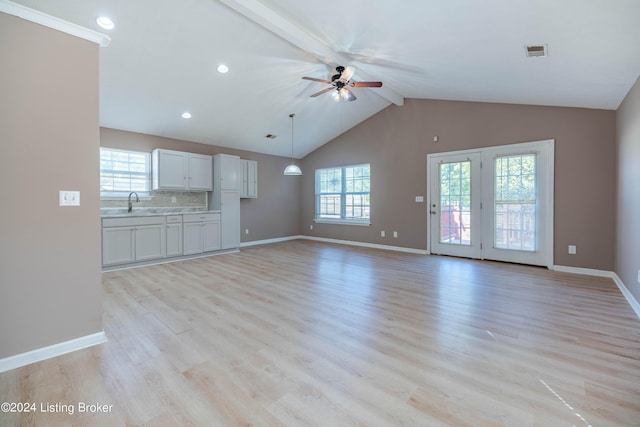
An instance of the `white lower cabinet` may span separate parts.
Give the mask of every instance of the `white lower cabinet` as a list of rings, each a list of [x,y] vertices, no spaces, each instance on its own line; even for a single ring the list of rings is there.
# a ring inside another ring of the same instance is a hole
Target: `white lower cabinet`
[[[216,251],[221,249],[221,214],[217,212],[197,213],[160,216],[135,216],[102,218],[102,263],[103,267],[123,265],[166,258],[170,258]]]
[[[222,190],[220,193],[220,206],[222,218],[221,247],[223,249],[238,248],[240,245],[240,200],[238,191]]]
[[[135,227],[134,235],[135,237],[135,261],[144,261],[165,257],[165,224],[161,225],[155,225],[139,226]]]
[[[135,261],[134,244],[133,235],[134,229],[131,227],[110,227],[102,229],[102,265],[111,265],[129,263]]]
[[[138,217],[106,218],[102,220],[102,250],[103,266],[123,264],[165,257],[166,252],[165,243],[165,218],[161,216],[152,216],[150,217]]]
[[[187,214],[183,215],[183,255],[189,255],[218,250],[220,249],[220,213],[207,213],[205,214]]]
[[[183,255],[183,224],[182,215],[169,215],[166,219],[166,256],[169,257],[179,256]]]

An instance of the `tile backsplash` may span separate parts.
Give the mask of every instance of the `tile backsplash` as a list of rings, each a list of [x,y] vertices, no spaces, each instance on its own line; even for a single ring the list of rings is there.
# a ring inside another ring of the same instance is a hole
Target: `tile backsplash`
[[[141,197],[139,202],[135,202],[135,197],[133,203],[134,208],[174,209],[187,208],[191,210],[207,210],[207,192],[190,192],[178,191],[174,192],[166,191],[151,191],[150,196]],[[101,200],[100,205],[102,209],[110,209],[127,208],[127,199],[120,199],[118,200]],[[175,196],[175,203],[172,201]]]

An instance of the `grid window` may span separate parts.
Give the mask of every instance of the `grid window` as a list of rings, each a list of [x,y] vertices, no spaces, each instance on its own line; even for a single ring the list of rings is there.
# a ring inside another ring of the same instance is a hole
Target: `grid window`
[[[136,192],[140,195],[148,195],[150,190],[150,153],[110,149],[106,148],[100,148],[100,191],[101,197],[113,197],[126,196],[132,191]]]
[[[323,220],[369,224],[370,216],[370,164],[363,165],[349,166],[316,170],[316,220]]]
[[[471,160],[457,162],[439,164],[440,184],[440,203],[441,207],[440,214],[440,243],[463,245],[471,246]]]
[[[536,177],[536,156],[532,154],[499,157],[495,159],[495,247],[501,249],[509,249],[525,251],[535,251],[537,246],[536,241],[536,218],[537,200]]]

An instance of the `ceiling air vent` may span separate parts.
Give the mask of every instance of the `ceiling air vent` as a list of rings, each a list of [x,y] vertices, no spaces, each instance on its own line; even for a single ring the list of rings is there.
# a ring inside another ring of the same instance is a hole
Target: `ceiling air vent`
[[[269,139],[275,139],[277,136],[274,134],[267,134],[265,137]]]
[[[544,57],[548,56],[547,48],[547,44],[542,44],[540,45],[533,45],[525,46],[526,56],[529,57]]]

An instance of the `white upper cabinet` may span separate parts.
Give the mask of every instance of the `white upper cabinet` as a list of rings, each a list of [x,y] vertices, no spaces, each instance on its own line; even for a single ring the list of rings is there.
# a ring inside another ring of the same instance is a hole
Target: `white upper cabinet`
[[[167,150],[156,149],[152,151],[152,182],[154,190],[165,189],[185,190],[187,185],[187,170],[186,153]]]
[[[161,149],[156,149],[152,151],[152,185],[154,190],[179,190],[202,191],[210,191],[213,189],[212,156]]]
[[[213,167],[212,156],[188,153],[189,169],[189,175],[190,179],[188,183],[189,190],[213,191],[213,174],[212,169]]]
[[[240,198],[257,198],[257,161],[241,159],[240,162],[241,163],[240,170],[242,180],[240,190]]]
[[[242,177],[240,172],[241,168],[240,160],[239,156],[224,154],[216,154],[213,158],[214,186],[216,191],[223,190],[234,190],[239,191],[242,183]]]

